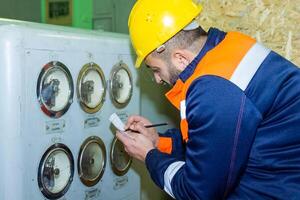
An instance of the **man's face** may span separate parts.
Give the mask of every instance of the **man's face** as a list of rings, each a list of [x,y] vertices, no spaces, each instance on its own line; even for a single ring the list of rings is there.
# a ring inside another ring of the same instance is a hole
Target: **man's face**
[[[181,72],[181,71],[177,69],[175,65],[174,64],[173,65],[171,60],[166,62],[159,58],[150,55],[148,56],[147,56],[145,60],[145,64],[152,70],[155,80],[158,84],[166,83],[170,85],[174,85],[178,78],[178,77]]]

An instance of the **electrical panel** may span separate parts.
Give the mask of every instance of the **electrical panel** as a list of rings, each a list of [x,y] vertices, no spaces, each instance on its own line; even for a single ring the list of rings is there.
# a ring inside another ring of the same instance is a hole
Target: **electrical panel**
[[[0,181],[0,200],[36,200],[49,199],[72,200],[92,200],[96,199],[115,200],[140,200],[140,175],[134,166],[134,161],[125,151],[123,146],[115,137],[115,130],[108,120],[109,116],[115,111],[124,122],[130,114],[140,114],[140,92],[137,80],[137,74],[134,68],[134,55],[131,49],[128,36],[121,34],[82,30],[66,27],[7,20],[0,20],[0,91],[2,95],[0,101],[1,118],[0,123],[1,130],[0,139],[0,157],[2,161],[0,167],[2,174]]]

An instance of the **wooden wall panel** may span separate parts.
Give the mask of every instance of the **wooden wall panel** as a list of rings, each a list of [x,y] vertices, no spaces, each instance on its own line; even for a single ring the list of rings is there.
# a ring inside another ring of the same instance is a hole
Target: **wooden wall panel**
[[[254,37],[259,41],[263,43],[268,47],[282,55],[290,60],[300,66],[300,0],[223,0],[198,0],[198,2],[203,4],[204,8],[199,18],[200,23],[206,30],[210,27],[216,27],[226,31],[230,31],[235,30],[243,32]]]

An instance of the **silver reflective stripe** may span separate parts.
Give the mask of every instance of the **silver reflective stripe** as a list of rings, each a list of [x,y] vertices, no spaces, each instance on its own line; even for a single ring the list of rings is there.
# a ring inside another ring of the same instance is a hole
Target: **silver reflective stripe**
[[[186,101],[184,100],[180,102],[180,112],[181,120],[186,119]]]
[[[174,198],[175,198],[173,193],[172,190],[171,186],[171,182],[174,176],[177,172],[177,171],[186,163],[182,161],[178,161],[173,163],[167,168],[167,169],[164,174],[164,189],[168,194]]]
[[[243,58],[240,63],[235,70],[230,80],[232,82],[242,89],[244,91],[247,87],[251,80],[262,63],[271,51],[259,43],[255,43],[257,44],[254,44]]]

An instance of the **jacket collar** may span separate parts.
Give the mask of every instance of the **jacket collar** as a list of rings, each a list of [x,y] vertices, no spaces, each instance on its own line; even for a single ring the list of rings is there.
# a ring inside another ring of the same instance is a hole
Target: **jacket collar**
[[[184,71],[183,71],[179,74],[179,78],[184,82],[192,75],[195,69],[200,61],[206,54],[209,51],[219,44],[224,38],[226,34],[226,33],[215,28],[209,28],[207,39],[203,47],[199,53],[190,64],[186,67]]]
[[[206,55],[206,53],[212,49],[220,43],[225,37],[226,33],[215,28],[211,28],[210,30],[209,28],[207,39],[203,47],[199,53],[190,64],[186,67],[184,71],[183,71],[179,74],[179,78],[176,82],[172,89],[167,92],[166,95],[167,99],[178,109],[180,109],[180,103],[182,96],[182,91],[184,84],[184,83],[193,73],[201,59]]]

